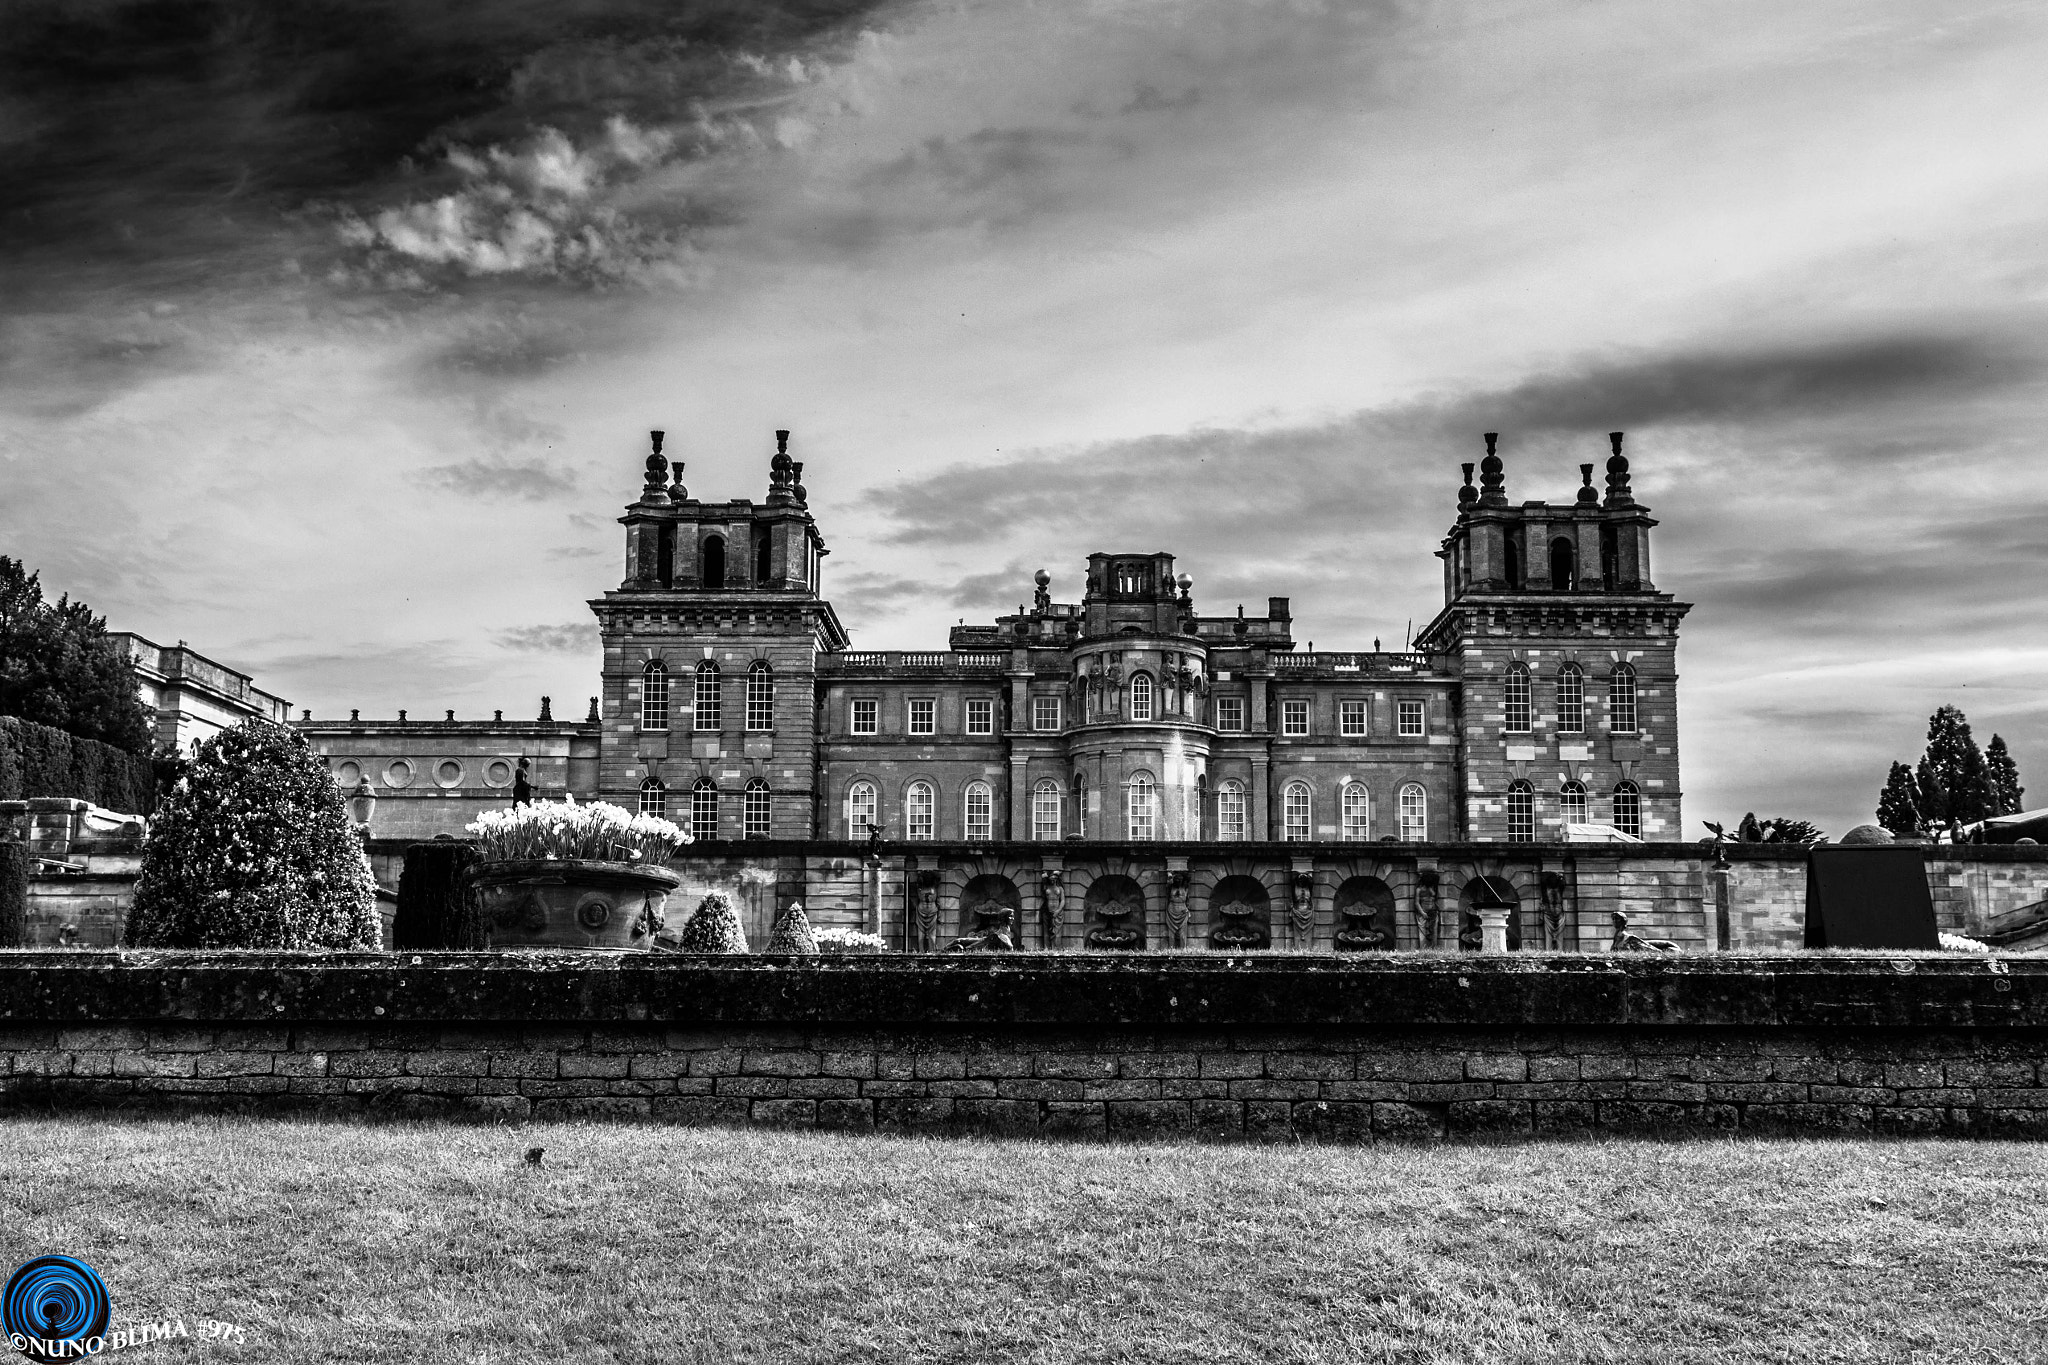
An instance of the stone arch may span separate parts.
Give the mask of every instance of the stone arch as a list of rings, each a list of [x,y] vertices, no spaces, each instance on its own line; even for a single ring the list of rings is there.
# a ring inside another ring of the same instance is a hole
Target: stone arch
[[[1271,922],[1273,898],[1266,885],[1257,877],[1239,873],[1223,877],[1216,883],[1209,896],[1210,921],[1209,946],[1224,951],[1241,951],[1270,948],[1272,940]]]
[[[1335,945],[1337,951],[1390,950],[1396,946],[1397,919],[1395,894],[1390,885],[1378,876],[1360,875],[1348,878],[1339,885],[1334,898],[1338,920]]]
[[[1145,945],[1145,899],[1142,887],[1133,877],[1118,872],[1094,877],[1085,892],[1084,903],[1088,924],[1085,941],[1090,948],[1120,950],[1142,949]]]
[[[1000,873],[984,872],[969,879],[958,895],[960,935],[986,932],[1005,910],[1010,914],[1008,921],[1013,938],[1021,931],[1023,900],[1019,887],[1011,878]]]

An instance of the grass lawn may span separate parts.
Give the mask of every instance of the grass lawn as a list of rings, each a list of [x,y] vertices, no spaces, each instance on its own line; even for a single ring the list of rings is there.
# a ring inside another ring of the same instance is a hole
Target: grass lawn
[[[1976,1362],[2048,1360],[2048,1146],[1952,1142],[1631,1142],[1392,1148],[1059,1145],[565,1124],[508,1128],[69,1118],[0,1121],[0,1270],[47,1251],[79,1255],[108,1280],[117,1327],[167,1317],[224,1319],[245,1329],[244,1346],[192,1340],[142,1346],[110,1360],[549,1362],[677,1361],[1356,1362],[1386,1361]],[[539,1170],[522,1160],[529,1144],[548,1150]]]

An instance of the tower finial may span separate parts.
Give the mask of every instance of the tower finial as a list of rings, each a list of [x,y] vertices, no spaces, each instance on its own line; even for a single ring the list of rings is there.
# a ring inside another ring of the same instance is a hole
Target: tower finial
[[[768,498],[770,503],[786,504],[794,500],[791,488],[795,481],[792,471],[793,462],[787,452],[790,431],[778,429],[775,433],[778,448],[771,460],[771,477]]]
[[[1507,501],[1504,489],[1504,465],[1497,453],[1498,433],[1484,433],[1487,453],[1480,463],[1482,491],[1479,500],[1482,506],[1505,506]]]
[[[1613,452],[1607,462],[1606,493],[1604,505],[1610,508],[1623,508],[1635,505],[1629,478],[1629,461],[1622,453],[1624,432],[1609,432],[1610,443]]]
[[[1475,463],[1465,461],[1461,466],[1463,477],[1463,484],[1459,491],[1458,498],[1460,513],[1468,511],[1478,498],[1478,491],[1473,482]]]
[[[640,501],[644,504],[663,504],[669,501],[666,490],[668,462],[662,453],[665,432],[660,430],[650,430],[651,452],[646,459],[643,491]]]
[[[1581,506],[1592,506],[1598,503],[1599,495],[1593,484],[1593,476],[1594,464],[1584,463],[1579,466],[1582,477],[1582,485],[1577,494],[1577,504]]]

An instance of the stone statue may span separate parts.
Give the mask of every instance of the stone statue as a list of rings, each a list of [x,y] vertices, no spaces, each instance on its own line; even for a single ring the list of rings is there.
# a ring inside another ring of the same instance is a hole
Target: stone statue
[[[1433,868],[1418,869],[1416,889],[1414,893],[1422,947],[1432,949],[1439,946],[1441,933],[1440,916],[1441,907],[1439,872]]]
[[[954,940],[947,948],[947,952],[999,951],[1014,951],[1016,947],[1013,936],[1014,911],[1009,907],[993,902],[984,902],[971,909],[977,920],[975,933]]]
[[[1034,576],[1035,589],[1033,607],[1036,613],[1042,615],[1049,614],[1052,604],[1049,589],[1050,575],[1045,569],[1039,569]]]
[[[529,773],[529,759],[522,757],[518,759],[514,780],[512,805],[516,807],[532,803],[532,789]]]
[[[1295,871],[1291,876],[1290,934],[1292,947],[1298,950],[1306,950],[1312,947],[1314,926],[1313,895],[1315,877],[1313,871]]]
[[[937,928],[939,916],[937,873],[921,874],[915,897],[916,950],[920,952],[937,952]]]
[[[1660,939],[1645,939],[1629,930],[1627,914],[1617,911],[1612,914],[1614,926],[1614,935],[1610,945],[1610,951],[1650,951],[1677,953],[1681,951],[1677,942]]]
[[[1166,916],[1168,947],[1177,950],[1186,948],[1186,927],[1189,916],[1190,873],[1184,870],[1168,872],[1168,900]]]
[[[1545,950],[1562,951],[1566,949],[1564,897],[1565,881],[1562,874],[1554,871],[1543,871],[1540,880],[1541,915]]]
[[[1041,902],[1040,917],[1041,948],[1048,950],[1057,948],[1059,939],[1059,924],[1064,908],[1066,890],[1062,870],[1049,868],[1040,873]]]

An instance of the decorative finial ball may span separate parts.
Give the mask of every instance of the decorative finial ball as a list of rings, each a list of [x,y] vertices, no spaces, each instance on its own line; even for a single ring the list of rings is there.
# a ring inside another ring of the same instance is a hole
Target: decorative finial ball
[[[1606,463],[1606,470],[1611,475],[1622,475],[1627,473],[1629,469],[1628,459],[1622,455],[1617,453],[1612,455]]]
[[[1192,588],[1193,581],[1192,576],[1184,572],[1176,578],[1177,585],[1182,589],[1185,590]]]
[[[1047,570],[1040,568],[1033,576],[1034,583],[1040,587],[1047,587],[1051,580],[1051,576]]]
[[[1482,476],[1500,475],[1504,467],[1502,459],[1498,456],[1490,453],[1480,463]]]
[[[1859,845],[1890,844],[1895,842],[1894,834],[1882,827],[1874,824],[1865,824],[1854,827],[1844,834],[1838,842],[1844,845]]]

